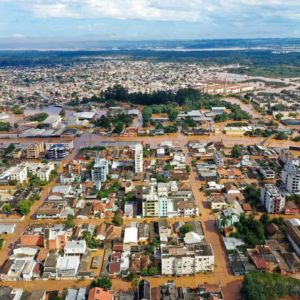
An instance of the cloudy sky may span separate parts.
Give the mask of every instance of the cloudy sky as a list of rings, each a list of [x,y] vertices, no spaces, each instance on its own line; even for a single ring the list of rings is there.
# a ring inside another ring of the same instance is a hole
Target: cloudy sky
[[[109,40],[174,39],[223,38],[251,38],[274,37],[300,37],[300,0],[0,0],[0,39],[47,39],[70,40]]]

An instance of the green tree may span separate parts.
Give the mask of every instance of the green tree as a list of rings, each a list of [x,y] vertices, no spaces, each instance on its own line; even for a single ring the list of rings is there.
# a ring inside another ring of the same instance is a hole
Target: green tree
[[[157,267],[155,266],[153,266],[148,269],[148,273],[150,276],[154,276],[158,274],[159,272]]]
[[[275,139],[278,140],[284,140],[288,139],[288,136],[283,132],[279,132],[275,135]]]
[[[276,120],[280,121],[283,117],[284,115],[282,113],[278,113],[276,116]]]
[[[233,149],[232,147],[231,156],[234,158],[240,158],[242,154],[242,150],[240,146],[238,145],[234,145]]]
[[[113,132],[117,134],[118,134],[122,133],[124,129],[124,125],[123,122],[117,122],[115,125],[114,131]]]
[[[6,155],[12,153],[15,149],[15,145],[14,144],[10,144],[5,150],[5,153]]]
[[[7,131],[11,130],[11,126],[9,122],[6,122],[0,121],[0,131]]]
[[[33,202],[29,200],[22,200],[17,204],[17,208],[22,215],[28,215],[30,212],[31,208],[33,204]]]
[[[247,202],[253,206],[255,206],[258,202],[259,204],[260,198],[260,189],[256,188],[256,187],[251,185],[247,185],[244,190],[243,193],[245,197],[246,202]]]
[[[13,113],[16,114],[23,114],[23,110],[17,105],[14,105],[12,108]]]
[[[188,223],[183,225],[180,227],[180,232],[183,236],[184,235],[189,232],[194,231],[195,229],[193,225],[193,224]]]
[[[62,118],[66,116],[66,111],[63,109],[62,109],[59,114]]]
[[[66,223],[65,223],[68,228],[72,228],[75,227],[74,216],[72,215],[68,215],[67,218]]]
[[[10,186],[14,186],[17,185],[18,181],[15,179],[10,179],[8,182],[8,183]]]
[[[112,221],[113,221],[113,223],[117,226],[122,226],[123,223],[123,219],[120,215],[116,214],[115,214]]]
[[[279,274],[268,272],[261,272],[258,271],[254,272],[250,272],[245,275],[241,292],[245,300],[271,300],[287,298],[289,296],[294,296],[293,299],[299,299],[300,295],[300,280],[289,277],[285,277]]]
[[[40,122],[38,123],[45,121],[48,116],[48,114],[46,113],[41,112],[43,113],[38,113],[30,116],[29,115],[28,120],[31,121]]]
[[[170,105],[167,107],[168,111],[167,111],[169,119],[171,122],[175,121],[178,115],[178,111],[177,113],[176,107],[174,107]]]
[[[13,209],[11,205],[12,204],[7,203],[3,205],[2,208],[3,213],[7,214],[11,213]]]
[[[106,276],[102,276],[104,277],[101,277],[92,281],[91,286],[94,287],[99,287],[107,290],[111,289],[112,285],[112,282],[110,278]]]
[[[146,277],[144,276],[148,276],[148,269],[143,269],[140,273],[140,275]]]

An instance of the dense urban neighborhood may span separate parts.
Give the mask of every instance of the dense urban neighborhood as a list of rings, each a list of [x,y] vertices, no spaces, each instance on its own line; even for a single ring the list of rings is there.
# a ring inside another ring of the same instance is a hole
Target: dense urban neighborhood
[[[299,81],[262,79],[229,73],[226,67],[205,66],[195,63],[137,61],[117,57],[56,67],[2,68],[0,74],[0,213],[0,299],[132,300],[165,299],[171,300],[216,299],[277,299],[272,293],[278,288],[277,297],[300,297],[300,98]],[[266,283],[275,288],[265,289]]]

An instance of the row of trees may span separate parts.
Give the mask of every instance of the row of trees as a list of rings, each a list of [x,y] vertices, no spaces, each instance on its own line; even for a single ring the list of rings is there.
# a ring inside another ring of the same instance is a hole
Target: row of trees
[[[117,133],[118,134],[122,133],[125,127],[129,127],[133,121],[133,117],[129,115],[125,114],[122,113],[115,116],[104,116],[104,115],[100,118],[94,121],[94,125],[97,127],[104,128],[108,130],[109,131],[113,130],[113,133]]]
[[[6,122],[0,121],[0,131],[7,131],[11,130],[12,127],[11,126],[9,122]]]
[[[257,300],[286,299],[286,297],[290,296],[294,299],[300,299],[300,280],[295,279],[291,277],[285,277],[281,275],[275,273],[265,272],[261,272],[257,271],[255,272],[251,272],[245,275],[241,292],[245,300]]]
[[[31,208],[34,203],[34,201],[32,200],[23,200],[19,202],[18,202],[16,207],[17,211],[23,215],[28,215],[30,212]],[[6,214],[8,214],[12,213],[14,209],[11,204],[7,203],[2,206],[2,212]]]
[[[38,113],[30,116],[27,118],[30,122],[31,121],[40,122],[38,123],[45,121],[48,116],[48,114],[43,112],[42,113]]]

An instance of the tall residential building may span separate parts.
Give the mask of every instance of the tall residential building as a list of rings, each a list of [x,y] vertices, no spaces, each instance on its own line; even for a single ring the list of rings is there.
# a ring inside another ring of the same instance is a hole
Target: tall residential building
[[[300,193],[300,162],[298,159],[294,159],[287,162],[284,167],[281,175],[281,179],[284,184],[284,185],[288,192],[293,193]]]
[[[161,249],[161,269],[162,275],[177,275],[175,276],[191,275],[202,272],[213,271],[214,267],[214,256],[212,248],[210,244],[204,243],[199,244],[191,246],[163,246]]]
[[[169,217],[175,214],[174,209],[174,204],[172,199],[168,199],[168,198],[163,197],[158,199],[158,213],[159,217]]]
[[[33,143],[29,145],[28,146],[26,150],[26,157],[29,159],[35,159],[39,158],[41,152],[44,152],[44,143]]]
[[[222,167],[224,165],[224,161],[223,154],[219,151],[214,151],[213,155],[213,159],[215,163],[218,167]]]
[[[135,172],[138,173],[144,172],[143,171],[143,146],[141,144],[137,144],[136,146],[135,144]]]
[[[143,217],[158,217],[159,215],[159,205],[158,196],[154,189],[154,187],[151,187],[149,193],[143,196],[143,202],[142,206],[143,210]]]
[[[285,207],[285,198],[281,193],[279,189],[275,185],[271,184],[265,184],[265,186],[261,189],[261,193],[260,198],[262,204],[266,209],[268,213],[282,213]]]
[[[53,144],[47,151],[47,157],[48,159],[59,160],[66,158],[67,154],[67,150],[63,144]]]
[[[96,158],[94,165],[92,169],[92,181],[96,184],[100,182],[104,182],[107,180],[107,176],[109,172],[109,167],[108,162],[106,159]]]

